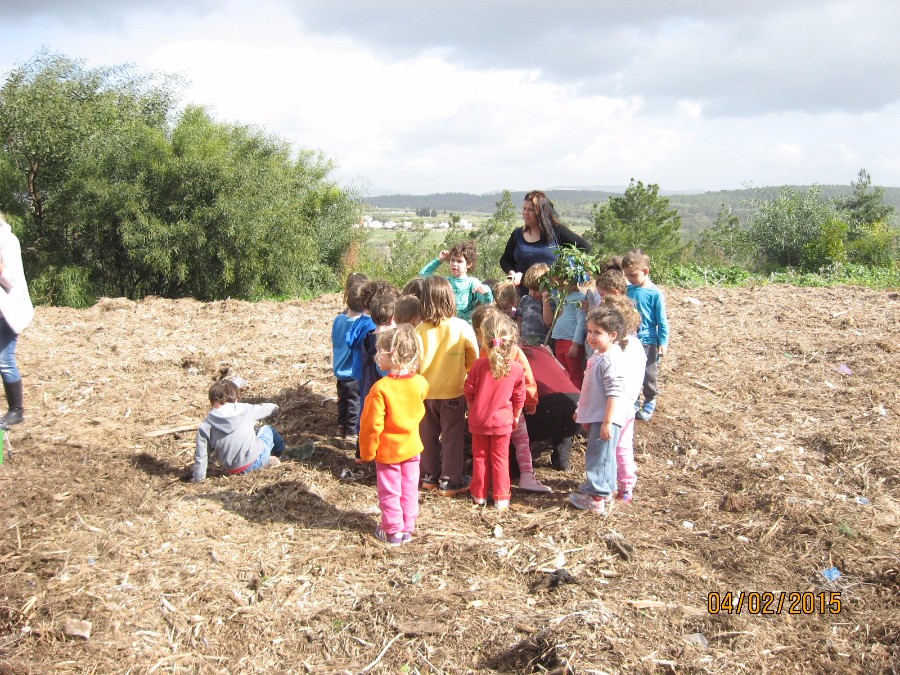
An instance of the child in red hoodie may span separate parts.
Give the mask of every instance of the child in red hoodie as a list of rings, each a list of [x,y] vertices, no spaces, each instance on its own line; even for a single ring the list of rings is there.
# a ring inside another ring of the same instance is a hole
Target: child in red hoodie
[[[509,507],[511,491],[509,472],[509,454],[510,436],[522,411],[525,400],[525,381],[522,365],[510,359],[510,351],[517,341],[515,326],[507,316],[499,311],[486,316],[481,326],[481,346],[489,355],[475,361],[465,381],[464,393],[469,409],[469,428],[472,435],[473,464],[470,491],[474,504],[486,504],[489,488],[493,483],[492,494],[496,508],[504,509]]]

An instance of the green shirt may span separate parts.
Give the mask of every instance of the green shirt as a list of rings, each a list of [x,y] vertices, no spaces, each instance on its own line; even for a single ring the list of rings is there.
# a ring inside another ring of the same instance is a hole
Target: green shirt
[[[486,293],[476,293],[475,289],[483,284],[479,279],[469,276],[458,278],[451,276],[445,277],[450,283],[454,293],[457,312],[457,316],[471,324],[471,316],[478,304],[487,304],[493,302],[493,295],[488,287]],[[420,270],[420,276],[432,276],[441,264],[440,258],[435,258]]]

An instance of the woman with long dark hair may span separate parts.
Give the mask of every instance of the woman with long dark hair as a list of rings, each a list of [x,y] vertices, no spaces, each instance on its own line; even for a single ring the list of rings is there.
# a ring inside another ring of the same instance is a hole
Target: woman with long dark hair
[[[513,230],[500,261],[500,266],[507,274],[507,278],[522,289],[520,285],[522,276],[532,264],[544,263],[550,266],[556,261],[558,248],[565,244],[573,244],[582,251],[589,252],[591,247],[585,239],[574,232],[562,222],[552,202],[543,191],[533,190],[525,195],[522,213],[524,223],[523,227]]]

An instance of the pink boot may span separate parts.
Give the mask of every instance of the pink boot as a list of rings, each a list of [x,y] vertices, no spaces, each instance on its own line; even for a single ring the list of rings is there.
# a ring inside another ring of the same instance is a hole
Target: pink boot
[[[543,484],[535,477],[533,472],[523,472],[520,476],[518,487],[523,490],[534,492],[552,492],[551,488]]]

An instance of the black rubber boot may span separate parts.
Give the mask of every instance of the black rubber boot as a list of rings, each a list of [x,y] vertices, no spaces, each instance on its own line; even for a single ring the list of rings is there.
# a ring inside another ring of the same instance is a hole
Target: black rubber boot
[[[3,382],[8,408],[7,413],[0,418],[0,426],[6,428],[24,421],[23,394],[22,379],[11,383]]]
[[[572,437],[567,437],[558,442],[554,441],[554,447],[551,456],[551,464],[553,468],[562,471],[571,471],[571,450],[573,441]]]

